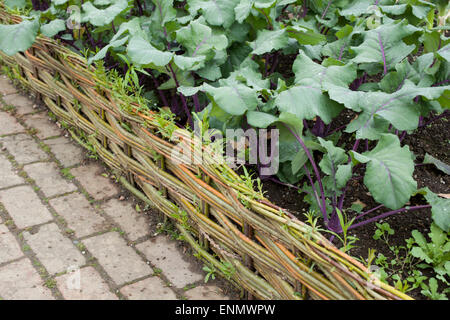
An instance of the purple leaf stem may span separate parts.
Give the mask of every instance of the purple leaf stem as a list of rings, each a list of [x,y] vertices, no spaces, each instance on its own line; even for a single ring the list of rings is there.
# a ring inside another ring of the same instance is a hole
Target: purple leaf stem
[[[312,155],[308,148],[306,146],[302,139],[290,128],[290,126],[283,124],[294,136],[300,144],[304,150],[309,160],[310,161],[316,176],[319,186],[321,194],[322,200],[322,206],[321,208],[325,223],[326,224],[328,223],[328,219],[326,211],[325,196],[325,195],[319,171]]]
[[[182,101],[184,110],[188,119],[189,125],[190,125],[192,129],[194,126],[193,120],[188,107],[186,99],[182,93],[179,94]],[[175,73],[174,71],[171,63],[169,63],[169,68],[175,82],[177,88],[180,86]]]
[[[375,207],[362,213],[363,214],[359,214],[355,219],[356,220],[361,218],[366,215],[379,209],[383,207],[385,205],[379,205]]]
[[[431,205],[417,205],[419,206],[407,207],[387,212],[359,223],[351,225],[348,229],[349,230],[377,221],[381,219],[389,216],[395,214],[407,211],[411,211],[423,209],[427,208],[431,208]]]
[[[332,0],[330,0],[327,5],[327,6],[324,11],[321,17],[322,20],[325,16],[332,2]]]
[[[387,72],[387,67],[385,53],[381,38],[381,36],[380,32],[378,32],[378,36],[379,44],[382,56],[384,68],[384,74],[388,73]]]
[[[153,81],[155,88],[158,92],[159,96],[160,96],[161,100],[165,106],[169,106],[168,100],[166,98],[162,90],[158,89],[159,88],[159,84],[156,78],[150,70],[148,70],[153,80]]]
[[[196,112],[200,112],[201,110],[201,109],[198,97],[198,93],[197,93],[195,94],[194,94],[192,98],[194,103],[195,111]]]
[[[302,189],[294,185],[280,181],[280,180],[273,177],[268,177],[267,179],[278,184],[286,186],[292,188],[299,190]]]
[[[400,137],[399,139],[401,143],[402,141],[406,136],[407,134],[407,131],[403,131],[403,132]]]

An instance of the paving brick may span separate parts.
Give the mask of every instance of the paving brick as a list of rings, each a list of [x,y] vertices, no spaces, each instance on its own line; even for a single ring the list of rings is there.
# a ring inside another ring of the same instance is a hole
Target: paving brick
[[[66,271],[71,267],[77,267],[81,266],[85,263],[85,259],[83,256],[67,237],[65,238],[55,223],[40,226],[38,233],[33,234],[26,232],[23,233],[24,238],[39,259],[50,274],[54,274]]]
[[[49,201],[50,205],[65,219],[68,224],[67,227],[75,231],[75,235],[79,238],[83,237],[102,231],[109,229],[111,227],[103,217],[97,213],[93,207],[83,195],[78,193],[74,193],[66,196],[53,199]]]
[[[31,137],[25,134],[17,134],[19,135],[8,136],[1,138],[0,137],[0,141],[14,157],[17,162],[21,164],[25,164],[33,162],[40,161],[48,159],[47,155]],[[0,125],[0,131],[1,129],[1,123]]]
[[[30,127],[35,128],[37,132],[36,136],[41,139],[45,139],[47,138],[61,135],[61,131],[54,123],[49,120],[47,113],[44,112],[25,116],[24,119],[25,123]]]
[[[47,222],[53,219],[53,218],[47,207],[43,205],[33,190],[30,186],[18,186],[20,187],[11,188],[6,190],[0,191],[0,201],[8,212],[19,229],[22,229]]]
[[[113,219],[127,235],[130,240],[134,241],[142,237],[147,235],[149,230],[148,224],[145,218],[142,214],[137,213],[135,209],[131,203],[126,201],[120,201],[117,199],[111,199],[105,203],[102,207],[106,214],[113,218]]]
[[[215,286],[209,285],[203,285],[186,291],[185,296],[190,300],[229,300],[229,298],[225,296],[220,288]]]
[[[45,163],[41,162],[39,163],[29,164],[24,167],[24,169],[27,173],[36,183],[47,197],[51,197],[56,195],[74,191],[77,189],[73,183],[69,182],[62,177],[55,163]]]
[[[28,259],[21,259],[21,260],[8,264],[0,268],[0,296],[5,299],[10,300],[49,300],[53,299],[51,292],[48,288],[44,287],[44,284],[38,273],[34,269],[31,263]]]
[[[111,232],[101,235],[86,239],[82,241],[93,256],[97,258],[100,264],[114,281],[119,285],[123,284],[148,275],[152,272],[151,268],[146,264],[132,248],[128,246],[123,238],[121,238],[117,232]]]
[[[16,175],[11,164],[6,158],[6,157],[0,154],[0,188],[3,188],[12,186],[24,183],[24,181],[20,176]]]
[[[77,168],[72,169],[71,172],[76,178],[83,186],[86,190],[94,199],[99,200],[116,195],[119,191],[118,187],[109,179],[101,175],[104,170],[100,165],[96,164],[90,164],[85,166],[81,166]]]
[[[14,87],[10,81],[6,76],[2,75],[1,77],[0,75],[0,93],[2,96],[12,94],[17,92],[16,88]]]
[[[59,289],[66,300],[118,300],[118,297],[111,292],[107,284],[93,267],[85,267],[87,268],[78,269],[66,274],[55,278]]]
[[[131,300],[176,300],[176,296],[174,292],[168,287],[164,283],[158,276],[154,276],[129,285],[122,288],[120,291],[124,296]]]
[[[161,235],[139,244],[135,247],[144,254],[150,262],[163,271],[163,273],[169,280],[172,284],[179,288],[183,288],[187,285],[203,279],[204,275],[200,272],[196,272],[191,264],[183,259],[183,255],[178,249],[175,241],[173,241],[162,235]]]
[[[18,123],[16,119],[6,112],[2,111],[0,111],[0,135],[12,134],[22,132],[26,131],[25,130],[25,129],[22,125]],[[2,139],[0,139],[0,142],[2,142]]]
[[[6,105],[12,105],[16,108],[15,109],[17,115],[23,115],[35,112],[37,110],[33,108],[34,102],[27,97],[20,94],[11,94],[4,97],[3,100]]]
[[[57,137],[59,138],[45,140],[45,144],[49,146],[52,152],[55,156],[61,163],[64,167],[68,167],[73,166],[82,162],[84,158],[83,154],[83,150],[68,139],[64,137]]]
[[[0,224],[0,264],[3,263],[20,258],[23,255],[17,242],[13,235],[4,224]]]

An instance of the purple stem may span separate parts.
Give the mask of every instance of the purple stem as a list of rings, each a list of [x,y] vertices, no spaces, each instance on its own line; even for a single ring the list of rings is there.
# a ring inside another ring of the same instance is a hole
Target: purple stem
[[[308,9],[306,2],[308,1],[304,0],[303,0],[302,9],[302,15],[301,13],[300,18],[304,18],[307,15]]]
[[[432,85],[432,87],[439,86],[446,83],[450,82],[450,79],[446,79],[448,80],[444,80],[435,84]]]
[[[359,215],[355,218],[355,220],[359,219],[366,215],[379,209],[383,207],[385,205],[379,205]]]
[[[407,207],[387,212],[359,223],[351,225],[348,229],[349,230],[377,221],[381,219],[389,216],[395,214],[407,211],[411,211],[423,209],[427,208],[431,208],[431,205],[417,205],[419,206]]]
[[[316,176],[319,186],[321,194],[322,200],[322,206],[321,208],[325,223],[326,224],[328,224],[328,219],[326,211],[325,195],[322,183],[320,176],[320,173],[310,151],[309,150],[306,146],[302,139],[287,125],[283,123],[283,124],[294,136],[300,144],[304,150],[309,160],[310,161]]]
[[[96,46],[93,38],[87,26],[85,25],[86,34],[93,48],[97,47]]]
[[[354,144],[352,148],[353,151],[356,151],[359,145],[360,141],[360,139],[357,139]],[[349,159],[349,163],[351,160],[352,159]]]
[[[387,72],[387,67],[385,53],[381,38],[381,36],[380,32],[378,32],[378,36],[379,44],[382,56],[384,68],[384,74],[388,73]]]
[[[312,191],[313,189],[314,196],[316,199],[316,200],[320,208],[320,198],[314,185],[314,183],[312,179],[311,174],[308,168],[307,168],[305,164],[303,167],[305,171],[307,177],[311,185]],[[324,219],[327,218],[328,218],[326,214],[322,208],[321,209],[321,210],[323,214]]]
[[[139,0],[136,0],[136,1],[138,8],[140,17],[141,16],[143,16],[143,11],[142,6]]]
[[[188,107],[186,99],[183,94],[180,93],[180,97],[182,101],[184,110],[186,114],[188,119],[189,125],[190,125],[192,129],[194,126],[193,120]],[[171,73],[173,77],[177,88],[179,88],[179,83],[177,79],[176,75],[174,71],[171,63],[169,63],[169,68]]]
[[[306,120],[307,119],[303,119],[303,125],[306,130],[308,130],[309,129],[308,124]]]
[[[338,203],[338,207],[341,211],[342,210],[345,198],[351,179],[350,179],[345,186],[341,196]],[[359,144],[360,139],[357,139],[352,149],[355,152]],[[360,165],[358,164],[352,170],[352,172],[353,174]],[[351,159],[349,156],[348,163],[350,163]]]
[[[422,122],[421,124],[419,121],[419,128],[422,127],[426,126],[432,122],[438,120],[438,119],[450,116],[450,112],[449,110],[445,110],[443,113],[430,119],[430,120],[424,123]]]
[[[346,125],[343,125],[328,132],[327,132],[325,136],[328,136],[336,132],[337,131],[338,131],[346,127],[348,125],[344,124]]]
[[[274,56],[272,61],[272,65],[270,71],[269,70],[269,75],[273,73],[275,70],[278,64],[279,58],[278,60],[279,56],[279,54],[277,51]]]
[[[400,137],[399,139],[401,143],[402,141],[406,136],[407,134],[407,131],[403,131],[403,132]]]
[[[149,69],[149,74],[150,74],[153,80],[155,88],[158,92],[159,96],[160,96],[161,100],[165,106],[169,106],[169,104],[162,90],[158,89],[159,88],[159,84],[156,78],[150,70]]]
[[[294,185],[280,181],[280,180],[273,177],[268,177],[267,179],[276,183],[282,185],[292,188],[294,188],[298,190],[300,190],[302,189]]]
[[[322,121],[320,117],[317,117],[316,121],[312,129],[311,128],[311,133],[318,137],[322,137],[324,136],[325,126],[324,122]]]
[[[343,58],[342,57],[344,51],[344,47],[345,48],[347,43],[346,42],[341,46],[338,58],[338,62],[339,61]]]
[[[268,73],[268,72],[269,56],[270,58],[269,54],[265,54],[265,58],[264,69],[263,78],[266,78]]]
[[[196,111],[197,113],[201,111],[201,109],[198,97],[198,93],[197,93],[193,95],[193,100],[195,109],[195,113]]]
[[[322,20],[325,16],[332,2],[332,0],[330,0],[327,5],[327,6],[324,11],[321,17]]]
[[[347,192],[349,185],[348,181],[344,188],[341,196],[339,200],[338,205],[339,210],[342,210],[344,202],[346,192]]]

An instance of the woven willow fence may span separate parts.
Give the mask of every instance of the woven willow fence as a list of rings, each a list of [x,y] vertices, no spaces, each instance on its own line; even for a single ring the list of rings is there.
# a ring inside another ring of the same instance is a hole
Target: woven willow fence
[[[250,297],[261,299],[410,299],[410,297],[379,281],[359,262],[339,250],[314,228],[300,221],[287,211],[271,203],[225,164],[216,163],[203,144],[203,160],[198,165],[185,165],[171,155],[174,148],[181,143],[188,148],[194,149],[196,141],[188,130],[178,129],[173,133],[176,126],[170,118],[140,107],[138,97],[126,95],[119,96],[112,89],[107,75],[87,65],[86,60],[53,40],[39,35],[33,46],[27,52],[10,57],[0,52],[2,63],[7,65],[24,87],[38,96],[62,123],[69,124],[71,134],[82,144],[94,149],[105,163],[115,171],[123,185],[138,197],[171,218],[185,241],[190,244],[197,256],[238,287],[244,289]],[[4,23],[18,23],[20,18],[9,14],[0,8],[0,20]]]

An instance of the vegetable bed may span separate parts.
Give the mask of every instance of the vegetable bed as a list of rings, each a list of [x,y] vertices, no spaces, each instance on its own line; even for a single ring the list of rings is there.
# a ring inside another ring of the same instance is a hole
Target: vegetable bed
[[[155,205],[174,220],[183,238],[193,246],[199,257],[225,277],[259,299],[356,299],[407,298],[406,292],[420,299],[447,299],[450,264],[449,134],[450,78],[447,1],[374,1],[218,0],[214,1],[112,0],[79,1],[75,0],[5,0],[6,11],[0,11],[0,52],[9,73],[29,89],[36,92],[78,140],[123,175],[122,182],[138,196]],[[199,131],[201,148],[207,151],[201,162],[187,163],[172,157],[175,143],[191,150],[195,150]],[[241,152],[235,162],[219,163],[212,150],[227,145]],[[262,149],[275,146],[278,152],[260,153],[261,145],[255,146],[250,133],[265,134],[267,128],[271,134]],[[223,134],[224,139],[211,139],[210,132]],[[240,132],[237,142],[231,133]]]

